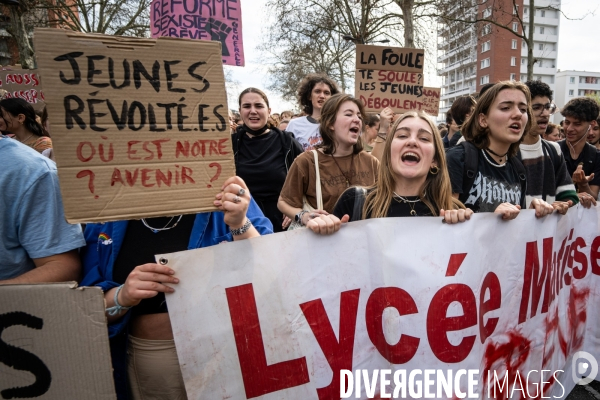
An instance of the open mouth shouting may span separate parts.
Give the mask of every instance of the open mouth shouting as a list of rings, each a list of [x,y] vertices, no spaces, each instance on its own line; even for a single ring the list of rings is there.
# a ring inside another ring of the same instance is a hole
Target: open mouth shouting
[[[548,118],[542,118],[537,120],[537,125],[540,130],[544,130],[545,131],[548,125],[548,121],[549,122]]]
[[[261,118],[258,116],[250,116],[248,119],[249,124],[256,125],[260,124],[261,122]]]
[[[408,165],[417,165],[420,161],[420,156],[413,152],[408,152],[404,153],[401,157],[402,162]]]
[[[522,125],[519,123],[514,123],[509,126],[509,130],[513,133],[517,134],[521,134],[522,132]]]

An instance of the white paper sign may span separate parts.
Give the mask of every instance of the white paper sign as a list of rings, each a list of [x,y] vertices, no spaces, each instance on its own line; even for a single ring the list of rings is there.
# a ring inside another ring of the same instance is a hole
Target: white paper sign
[[[366,370],[371,380],[375,370],[392,369],[391,383],[382,389],[378,376],[370,394],[363,380],[359,389],[354,378],[352,398],[373,398],[396,389],[403,398],[420,398],[430,394],[435,398],[472,397],[494,397],[494,371],[501,384],[505,376],[509,386],[495,396],[500,398],[523,381],[510,398],[518,398],[524,389],[532,396],[543,386],[544,396],[565,397],[586,370],[570,368],[576,352],[585,351],[600,359],[600,320],[594,306],[600,303],[600,234],[598,209],[586,210],[577,205],[564,216],[553,215],[537,220],[533,211],[523,211],[516,220],[505,222],[493,214],[478,214],[465,224],[443,225],[440,218],[389,218],[350,223],[334,235],[324,237],[300,230],[163,256],[181,281],[174,294],[166,295],[178,353],[189,398],[325,399],[340,399],[340,370]],[[454,372],[449,395],[439,385],[439,372]],[[425,377],[425,369],[438,370]],[[394,376],[404,380],[394,383]]]

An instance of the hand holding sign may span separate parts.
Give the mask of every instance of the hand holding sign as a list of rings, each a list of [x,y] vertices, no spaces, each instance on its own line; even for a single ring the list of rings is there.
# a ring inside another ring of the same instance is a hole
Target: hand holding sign
[[[224,221],[231,229],[237,229],[243,226],[247,219],[246,216],[247,211],[251,198],[248,188],[243,180],[237,176],[228,178],[221,188],[222,192],[216,195],[214,205],[225,214]]]
[[[167,284],[175,284],[180,283],[178,279],[173,277],[174,271],[167,267],[159,264],[151,263],[136,266],[128,276],[123,287],[119,292],[118,299],[120,305],[126,307],[130,307],[138,305],[144,299],[155,297],[160,292],[169,293],[173,293],[174,289]],[[106,293],[107,306],[111,307],[115,305],[113,299],[116,288]]]
[[[382,135],[385,135],[390,134],[389,130],[391,126],[391,124],[394,118],[394,114],[393,110],[389,107],[387,107],[381,111],[380,116],[380,122],[379,133],[385,132],[386,133]]]

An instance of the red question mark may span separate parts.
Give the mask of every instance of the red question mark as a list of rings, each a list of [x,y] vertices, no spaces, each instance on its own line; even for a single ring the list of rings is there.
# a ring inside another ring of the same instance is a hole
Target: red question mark
[[[78,172],[76,176],[78,178],[82,178],[88,176],[89,176],[89,181],[88,186],[91,193],[94,194],[94,182],[95,174],[93,171],[89,170],[83,170],[79,172]],[[93,198],[97,199],[100,197],[96,194]]]
[[[212,182],[216,180],[220,176],[222,168],[220,164],[215,162],[209,164],[209,168],[217,167],[217,170],[215,174],[210,180],[210,182]],[[211,188],[213,186],[209,183],[207,186],[207,188]]]

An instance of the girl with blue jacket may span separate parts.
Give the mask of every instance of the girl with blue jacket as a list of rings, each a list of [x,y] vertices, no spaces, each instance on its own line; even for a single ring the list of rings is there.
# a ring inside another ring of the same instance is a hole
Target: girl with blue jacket
[[[90,286],[100,286],[105,292],[115,383],[119,399],[187,399],[174,344],[172,331],[164,294],[173,292],[178,280],[172,269],[154,262],[154,255],[211,246],[226,241],[241,240],[272,233],[272,225],[253,200],[244,181],[238,177],[231,177],[226,182],[213,203],[222,212],[215,212],[86,225],[85,233],[87,245],[83,252],[84,278],[81,285]]]

